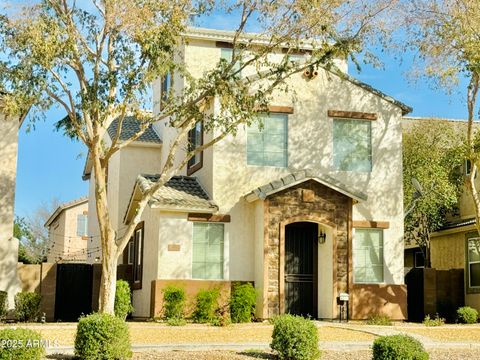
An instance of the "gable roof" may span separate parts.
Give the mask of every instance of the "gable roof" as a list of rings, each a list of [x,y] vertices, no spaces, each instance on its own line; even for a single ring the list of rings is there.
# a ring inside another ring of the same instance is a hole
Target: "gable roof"
[[[123,141],[127,140],[133,136],[140,131],[140,122],[133,116],[126,116],[123,121],[122,128],[120,136],[120,140]],[[143,134],[135,141],[141,142],[161,144],[162,142],[159,136],[156,132],[151,123]],[[111,139],[115,138],[118,128],[118,123],[119,121],[117,117],[109,126],[107,131]]]
[[[184,212],[184,211],[212,213],[218,211],[218,206],[214,203],[198,181],[196,177],[182,176],[174,176],[169,180],[157,191],[149,202],[149,207],[173,211],[177,211]],[[151,186],[159,180],[160,175],[156,174],[155,175],[143,174],[138,176],[130,199],[124,219],[124,222],[127,222],[133,214],[134,208],[134,203],[138,202],[144,193],[150,190]]]
[[[80,205],[84,205],[82,204],[88,203],[88,197],[82,197],[62,204],[57,208],[47,220],[44,225],[45,227],[49,227],[55,220],[63,211],[74,207]]]
[[[244,196],[247,201],[251,202],[259,199],[263,200],[270,195],[306,181],[311,180],[317,181],[317,182],[333,189],[357,201],[366,201],[368,197],[365,193],[357,189],[353,189],[348,187],[336,179],[328,175],[324,174],[317,175],[312,171],[308,169],[292,173],[279,179],[257,188],[251,191],[251,192]]]
[[[398,107],[402,110],[402,115],[405,115],[413,111],[413,108],[375,88],[370,85],[363,82],[346,73],[343,72],[337,68],[327,69],[323,68],[327,71],[338,76],[343,79],[381,98],[386,101],[391,103]],[[235,31],[222,30],[194,27],[189,27],[183,35],[183,37],[192,39],[216,41],[231,42],[235,35]],[[255,33],[244,33],[240,35],[239,41],[249,42],[253,41],[259,44],[269,44],[269,38]],[[300,48],[305,50],[312,49],[312,42],[305,38],[301,45],[300,43]]]

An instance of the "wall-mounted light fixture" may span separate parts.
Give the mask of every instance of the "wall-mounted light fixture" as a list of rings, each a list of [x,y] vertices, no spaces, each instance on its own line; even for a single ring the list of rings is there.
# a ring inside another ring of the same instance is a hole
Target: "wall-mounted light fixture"
[[[319,231],[318,240],[319,244],[324,244],[326,241],[326,233],[322,230]]]

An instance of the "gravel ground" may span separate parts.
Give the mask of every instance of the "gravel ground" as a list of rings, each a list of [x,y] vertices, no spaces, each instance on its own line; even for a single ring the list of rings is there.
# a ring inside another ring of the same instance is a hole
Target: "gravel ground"
[[[159,325],[155,326],[130,326],[130,335],[132,344],[158,344],[181,343],[185,344],[190,343],[194,344],[203,343],[237,343],[270,342],[273,327],[269,325],[254,324],[247,326],[239,324],[226,327],[202,326],[189,326],[175,327]],[[325,326],[319,327],[319,341],[373,341],[376,336],[359,331]],[[58,340],[60,346],[65,346],[72,345],[74,341],[76,329],[57,329],[50,327],[46,327],[37,329],[41,334],[43,339],[54,340]]]
[[[409,333],[414,333],[420,335],[425,336],[437,341],[480,341],[480,328],[476,327],[457,327],[453,328],[433,327],[424,327],[426,328],[403,329],[399,328],[399,330]]]

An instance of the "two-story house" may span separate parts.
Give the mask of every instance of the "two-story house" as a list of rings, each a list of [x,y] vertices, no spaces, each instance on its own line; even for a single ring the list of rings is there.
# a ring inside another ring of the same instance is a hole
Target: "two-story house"
[[[222,286],[233,281],[252,281],[258,293],[257,318],[268,318],[281,313],[308,314],[316,318],[334,319],[340,317],[336,298],[342,293],[349,293],[349,317],[359,319],[382,312],[397,320],[406,318],[406,289],[403,282],[402,116],[411,111],[409,107],[347,75],[347,62],[338,60],[343,76],[322,69],[313,80],[297,73],[287,81],[292,93],[276,95],[263,119],[264,126],[239,127],[236,136],[229,136],[191,160],[183,171],[168,182],[148,205],[121,262],[132,264],[134,316],[145,317],[158,315],[162,286],[178,282],[190,292],[201,287]],[[155,182],[165,160],[175,131],[166,121],[153,124],[139,140],[114,155],[108,166],[108,195],[116,229],[121,232],[131,219],[140,195]],[[181,45],[182,61],[193,76],[201,76],[230,51],[228,44],[233,38],[232,32],[204,29],[191,29],[184,35],[187,41]],[[209,140],[213,134],[204,132],[199,122],[190,135],[191,142],[201,144]],[[154,111],[159,112],[159,103],[167,84],[159,79],[153,85]],[[89,234],[98,234],[94,220],[95,212],[92,200],[89,211]],[[185,80],[178,74],[173,74],[176,91],[181,91]],[[137,126],[134,119],[130,119],[122,137]],[[210,112],[220,112],[220,103],[214,100]],[[85,178],[93,177],[87,160]],[[93,247],[98,246],[98,238],[94,236]],[[89,197],[94,198],[92,181]],[[271,57],[283,55],[281,49]]]
[[[52,263],[60,263],[69,262],[82,263],[86,262],[88,240],[92,239],[88,236],[88,197],[82,197],[62,204],[52,213],[45,223],[45,226],[48,230],[48,238],[49,248],[47,256],[47,262]]]

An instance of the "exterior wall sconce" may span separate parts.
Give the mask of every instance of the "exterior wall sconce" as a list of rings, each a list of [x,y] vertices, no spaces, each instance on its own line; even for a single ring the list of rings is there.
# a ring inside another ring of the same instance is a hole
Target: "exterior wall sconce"
[[[319,244],[324,244],[326,241],[326,233],[322,230],[321,229],[318,236],[318,240]]]

